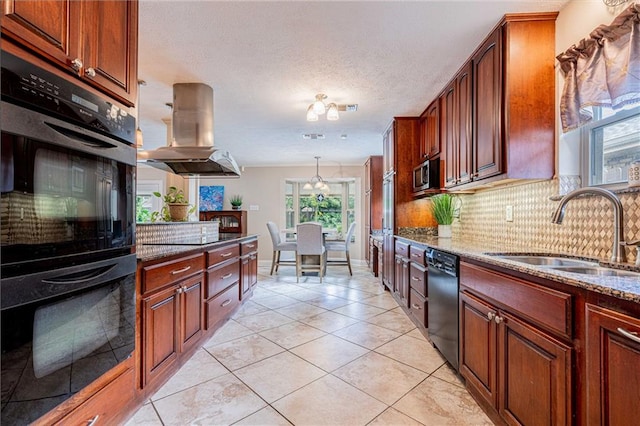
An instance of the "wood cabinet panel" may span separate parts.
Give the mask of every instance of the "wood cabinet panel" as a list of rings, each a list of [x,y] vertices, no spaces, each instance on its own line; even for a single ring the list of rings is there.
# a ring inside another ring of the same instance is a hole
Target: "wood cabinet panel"
[[[428,277],[426,268],[412,261],[410,265],[409,280],[410,288],[421,295],[423,298],[427,298],[427,281]]]
[[[640,341],[634,340],[640,336],[640,319],[605,308],[586,304],[586,412],[588,424],[619,425],[628,424],[629,420],[640,418],[640,370]],[[632,337],[625,336],[623,332],[629,333]]]
[[[180,314],[180,351],[185,352],[199,340],[203,332],[203,290],[204,275],[202,273],[192,278],[188,279],[181,283]]]
[[[410,245],[409,254],[410,259],[412,263],[415,263],[422,266],[427,266],[425,252],[426,254],[426,249],[422,247],[415,245]]]
[[[205,295],[205,299],[209,299],[239,280],[240,278],[240,265],[238,260],[236,257],[235,260],[228,262],[222,264],[208,269],[207,274],[207,283]]]
[[[211,329],[228,317],[239,303],[239,285],[236,283],[214,298],[207,301],[206,304],[207,329]]]
[[[414,288],[410,288],[410,305],[409,307],[411,315],[426,329],[428,326],[428,303],[422,294],[418,293]]]
[[[440,154],[439,123],[439,104],[438,100],[434,100],[426,109],[420,118],[420,144],[419,161],[434,158]]]
[[[204,259],[203,254],[199,253],[194,255],[171,261],[143,267],[142,272],[143,293],[147,293],[153,290],[158,289],[179,281],[194,274],[201,272],[204,268]]]
[[[134,106],[137,95],[137,50],[138,4],[136,0],[121,1],[115,0],[93,1],[43,1],[31,2],[7,0],[3,2],[2,34],[17,41],[25,48],[45,58],[59,68],[115,98],[127,106]]]
[[[439,98],[440,106],[440,130],[441,144],[443,148],[445,165],[444,182],[446,188],[454,186],[458,183],[457,174],[458,154],[456,132],[456,104],[456,84],[453,80],[444,90]]]
[[[457,151],[457,166],[456,179],[459,184],[464,184],[471,181],[472,169],[472,156],[473,152],[472,147],[472,109],[473,111],[472,77],[471,64],[469,62],[458,74],[456,78],[457,95],[456,100],[456,129]]]
[[[179,348],[178,344],[179,310],[179,300],[177,287],[173,286],[165,290],[143,299],[143,327],[144,341],[143,356],[144,374],[143,379],[145,384],[151,382],[177,360]]]
[[[474,128],[473,132],[474,142],[474,177],[481,179],[500,173],[502,169],[502,135],[501,131],[502,87],[502,56],[501,52],[502,40],[502,32],[499,28],[490,35],[472,58],[471,62],[473,67],[474,115]]]
[[[491,319],[498,313],[495,309],[463,291],[460,295],[460,345],[459,356],[460,374],[467,380],[467,384],[473,387],[477,393],[492,406],[497,406],[497,396],[496,385],[497,381],[496,362],[496,329],[495,324]]]
[[[71,413],[55,424],[60,425],[118,424],[123,419],[119,419],[119,411],[114,407],[124,407],[130,403],[134,398],[134,381],[135,373],[133,369],[129,369],[115,379],[82,404]]]
[[[538,285],[476,266],[461,262],[461,284],[488,298],[494,303],[499,303],[513,308],[519,314],[534,322],[538,325],[567,338],[572,338],[572,309],[573,297],[569,294]]]
[[[509,424],[536,425],[554,425],[571,424],[571,403],[572,399],[571,376],[571,347],[553,339],[507,313],[499,313],[502,320],[498,326],[498,369],[501,394],[499,401],[499,413]]]
[[[240,248],[239,244],[231,244],[211,250],[207,251],[207,266],[210,267],[220,263],[234,258],[240,256]]]

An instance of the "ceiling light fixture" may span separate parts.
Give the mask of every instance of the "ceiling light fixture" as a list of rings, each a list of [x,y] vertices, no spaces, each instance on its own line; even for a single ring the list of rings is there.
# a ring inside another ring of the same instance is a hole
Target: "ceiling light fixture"
[[[315,155],[316,163],[316,174],[308,181],[304,184],[303,189],[306,190],[318,189],[319,190],[328,190],[328,185],[319,174],[319,160],[321,157]]]
[[[307,121],[318,121],[319,116],[326,113],[328,121],[335,121],[339,119],[339,111],[357,111],[358,106],[357,104],[339,105],[335,103],[331,103],[325,104],[324,100],[328,97],[324,94],[317,94],[313,103],[308,106],[306,117]]]

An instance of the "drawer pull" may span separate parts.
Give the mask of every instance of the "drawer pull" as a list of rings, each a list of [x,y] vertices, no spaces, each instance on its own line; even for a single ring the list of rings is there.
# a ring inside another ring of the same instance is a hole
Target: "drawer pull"
[[[191,266],[187,266],[187,267],[180,269],[172,271],[171,272],[172,275],[176,275],[187,271],[191,269]]]
[[[636,332],[630,332],[620,327],[616,329],[619,333],[635,342],[640,343],[640,337],[638,337],[638,333]]]
[[[234,274],[232,273],[228,273],[224,275],[220,278],[224,280],[225,279],[229,278]]]
[[[221,257],[225,258],[228,257],[232,255],[232,252],[227,252],[229,253],[224,253],[220,254],[220,258]]]
[[[420,254],[415,253],[411,256],[418,258],[422,257],[421,256]]]
[[[247,244],[246,246],[249,248],[253,248],[256,246],[253,244]]]
[[[231,303],[231,299],[228,299],[224,301],[221,305],[221,307],[225,307]]]
[[[417,304],[412,304],[412,307],[415,309],[419,309],[417,310],[421,309],[419,305]]]
[[[414,276],[410,278],[413,280],[414,281],[421,281],[420,278]]]
[[[92,419],[88,420],[87,425],[88,426],[94,426],[96,423],[99,417],[99,415],[95,415]]]

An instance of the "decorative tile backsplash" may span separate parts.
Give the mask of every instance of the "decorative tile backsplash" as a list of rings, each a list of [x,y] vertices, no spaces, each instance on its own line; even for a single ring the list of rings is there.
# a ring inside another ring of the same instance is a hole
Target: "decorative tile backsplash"
[[[136,238],[137,244],[204,244],[214,242],[219,240],[219,222],[215,221],[208,222],[173,222],[151,223],[136,223]]]
[[[613,236],[613,209],[609,200],[599,196],[586,196],[568,201],[563,222],[560,226],[551,222],[552,215],[558,205],[558,201],[552,201],[551,197],[557,200],[561,189],[558,179],[505,187],[472,194],[461,194],[462,205],[460,218],[453,223],[454,238],[458,237],[496,244],[501,242],[513,247],[518,247],[525,251],[529,249],[566,253],[608,260],[611,255]],[[626,241],[636,240],[640,239],[640,192],[624,191],[618,194],[624,209],[624,236]],[[634,262],[636,258],[636,248],[625,248],[629,262]],[[513,205],[513,222],[506,222],[506,208]]]

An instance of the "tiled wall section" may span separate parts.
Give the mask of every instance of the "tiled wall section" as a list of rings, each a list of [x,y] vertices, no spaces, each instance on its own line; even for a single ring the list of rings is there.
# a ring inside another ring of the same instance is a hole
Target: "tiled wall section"
[[[557,196],[560,188],[558,180],[552,180],[507,187],[473,194],[460,195],[462,202],[460,219],[454,222],[453,227],[454,237],[483,241],[495,246],[506,244],[515,249],[524,251],[531,249],[572,254],[579,256],[594,257],[606,260],[610,257],[613,237],[613,211],[610,201],[598,196],[588,196],[570,200],[566,207],[564,220],[561,226],[551,223],[552,215],[558,205],[558,201],[551,201],[550,197]],[[627,241],[640,239],[640,192],[628,192],[618,194],[624,208],[624,236]],[[628,261],[634,262],[636,258],[636,248],[626,248]],[[513,222],[507,222],[505,210],[508,205],[513,206]]]
[[[140,223],[136,224],[136,240],[138,244],[198,244],[214,242],[219,240],[219,223],[215,221],[209,222],[182,222],[160,223]]]

